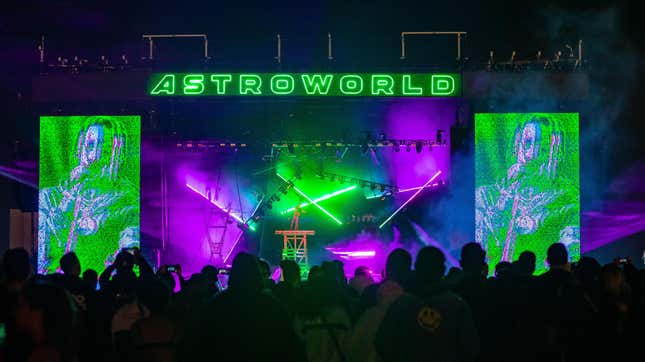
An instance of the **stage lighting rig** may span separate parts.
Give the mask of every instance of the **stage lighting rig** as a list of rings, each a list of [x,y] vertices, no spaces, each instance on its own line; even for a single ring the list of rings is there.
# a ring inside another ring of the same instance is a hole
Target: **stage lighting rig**
[[[429,139],[381,139],[384,134],[380,135],[378,140],[366,139],[357,143],[326,141],[311,141],[305,142],[283,141],[271,143],[272,153],[282,149],[287,149],[293,155],[297,149],[305,152],[310,151],[324,152],[335,146],[335,156],[338,161],[342,161],[350,148],[357,149],[363,154],[367,154],[370,150],[374,151],[385,148],[393,148],[395,152],[399,152],[402,146],[406,146],[406,151],[411,152],[413,145],[417,151],[422,150],[424,146],[433,147],[446,145],[446,140],[444,136],[445,130],[439,130],[437,133],[437,139],[433,140]]]
[[[215,151],[236,150],[239,148],[245,148],[249,146],[245,143],[227,142],[208,140],[180,140],[176,142],[176,148],[179,149],[189,151],[199,151],[203,152],[208,151]]]
[[[391,194],[397,192],[398,188],[395,186],[387,184],[375,182],[368,180],[351,177],[343,175],[336,174],[327,172],[317,174],[322,179],[327,179],[332,182],[337,179],[342,183],[348,183],[352,185],[357,185],[364,188],[369,186],[372,191],[376,190],[377,188],[381,190],[381,192],[386,192]]]

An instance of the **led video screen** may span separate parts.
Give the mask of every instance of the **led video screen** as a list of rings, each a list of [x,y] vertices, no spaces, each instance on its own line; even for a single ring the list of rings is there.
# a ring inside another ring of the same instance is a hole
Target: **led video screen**
[[[482,113],[475,115],[475,182],[476,240],[487,251],[490,272],[501,261],[515,261],[523,251],[533,251],[536,255],[537,262],[536,273],[546,270],[546,250],[551,243],[560,242],[567,246],[571,261],[579,259],[580,250],[579,131],[578,113]]]
[[[37,262],[38,272],[44,274],[58,271],[60,257],[67,252],[74,251],[78,255],[83,269],[92,268],[100,273],[106,266],[113,262],[117,252],[122,248],[139,246],[140,224],[140,116],[58,116],[40,118],[39,195],[38,251]]]

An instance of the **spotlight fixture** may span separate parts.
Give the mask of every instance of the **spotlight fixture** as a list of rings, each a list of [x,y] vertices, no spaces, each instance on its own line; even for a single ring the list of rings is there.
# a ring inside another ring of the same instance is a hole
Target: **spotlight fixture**
[[[415,144],[415,148],[417,153],[421,153],[423,148],[423,143],[421,141],[417,141]]]
[[[280,202],[281,199],[279,195],[277,194],[276,193],[273,197],[273,200],[277,202]]]

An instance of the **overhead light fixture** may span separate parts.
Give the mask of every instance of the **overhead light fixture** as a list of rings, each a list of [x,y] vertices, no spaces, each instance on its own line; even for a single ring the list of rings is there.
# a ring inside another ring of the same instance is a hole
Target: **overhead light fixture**
[[[415,148],[417,153],[421,153],[423,148],[423,143],[421,141],[417,141],[415,144]]]
[[[408,143],[406,145],[406,152],[410,152],[411,150],[411,145],[412,144]]]

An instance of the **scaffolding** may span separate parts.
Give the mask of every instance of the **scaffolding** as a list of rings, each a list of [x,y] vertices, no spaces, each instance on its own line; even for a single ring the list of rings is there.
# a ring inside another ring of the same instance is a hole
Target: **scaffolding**
[[[309,268],[307,246],[307,236],[311,236],[315,235],[315,230],[298,230],[298,222],[300,214],[300,210],[296,209],[293,216],[289,230],[276,230],[274,234],[283,236],[283,241],[282,260],[293,260],[300,266],[301,274],[306,275]]]

